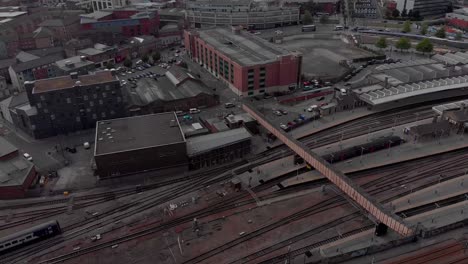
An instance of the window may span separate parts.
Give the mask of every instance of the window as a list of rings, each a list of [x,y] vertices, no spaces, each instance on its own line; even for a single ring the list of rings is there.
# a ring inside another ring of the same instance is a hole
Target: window
[[[41,108],[42,107],[41,103],[37,103],[36,106],[37,108]]]
[[[55,120],[55,115],[53,114],[50,115],[51,120]]]
[[[117,102],[121,102],[122,100],[122,98],[121,97],[117,97]]]
[[[110,86],[109,85],[105,85],[105,88],[107,91],[110,90]]]
[[[83,98],[84,100],[88,100],[88,95],[84,95]]]
[[[90,101],[89,104],[92,108],[94,105],[94,101]]]
[[[48,109],[44,109],[44,113],[48,113],[49,112]]]
[[[107,96],[105,92],[102,93],[103,98],[107,98],[105,97]]]
[[[113,110],[111,110],[110,113],[111,115],[115,115],[115,111]]]
[[[97,115],[94,113],[93,112],[92,117],[93,119],[97,119]]]
[[[70,104],[71,102],[71,98],[66,98],[67,103]]]
[[[95,94],[97,93],[93,94],[93,98],[96,99],[97,99],[97,94]]]
[[[106,117],[106,113],[104,112],[102,112],[101,115],[104,119]]]
[[[248,95],[253,95],[254,93],[255,92],[252,91],[248,92]]]
[[[103,100],[100,99],[99,102],[100,105],[103,105]]]

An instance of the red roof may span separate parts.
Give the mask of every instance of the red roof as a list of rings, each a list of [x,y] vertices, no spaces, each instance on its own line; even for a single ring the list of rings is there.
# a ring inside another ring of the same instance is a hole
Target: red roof
[[[78,80],[80,83],[78,84],[86,86],[103,83],[106,83],[117,80],[115,76],[114,77],[110,71],[103,71],[93,74],[77,76],[79,77],[76,79],[72,79],[70,75],[47,79],[40,80],[36,80],[32,92],[34,94],[59,90],[72,88],[77,85]]]

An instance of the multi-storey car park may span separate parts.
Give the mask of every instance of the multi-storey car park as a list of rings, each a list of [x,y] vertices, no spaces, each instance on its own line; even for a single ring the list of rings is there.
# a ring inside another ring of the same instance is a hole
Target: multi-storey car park
[[[197,62],[217,78],[224,81],[229,87],[233,91],[240,96],[250,96],[278,91],[285,91],[296,88],[300,81],[302,57],[301,53],[289,51],[243,30],[238,27],[233,27],[232,31],[224,28],[220,28],[201,30],[191,30],[185,32],[185,46],[191,59]]]

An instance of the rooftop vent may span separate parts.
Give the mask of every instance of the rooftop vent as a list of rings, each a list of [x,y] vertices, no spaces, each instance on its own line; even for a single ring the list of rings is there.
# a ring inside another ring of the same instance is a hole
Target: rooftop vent
[[[171,120],[170,123],[170,127],[177,127],[177,123],[176,120]]]
[[[68,67],[73,67],[74,65],[71,61],[67,60],[66,62],[65,60],[65,66]]]

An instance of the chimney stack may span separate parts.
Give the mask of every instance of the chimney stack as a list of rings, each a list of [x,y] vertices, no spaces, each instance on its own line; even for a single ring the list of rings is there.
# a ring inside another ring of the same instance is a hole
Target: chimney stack
[[[82,61],[86,61],[86,56],[80,56],[80,60]]]
[[[70,75],[71,78],[74,79],[78,79],[78,72],[71,72]]]

